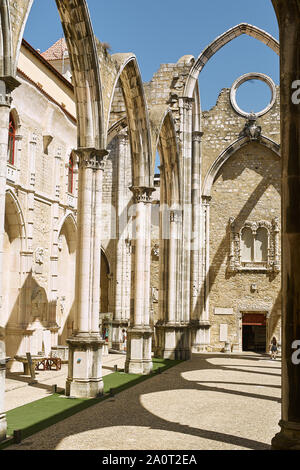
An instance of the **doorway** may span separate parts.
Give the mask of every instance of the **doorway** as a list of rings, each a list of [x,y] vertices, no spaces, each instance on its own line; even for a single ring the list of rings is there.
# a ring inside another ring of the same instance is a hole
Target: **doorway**
[[[266,322],[266,318],[265,314],[261,313],[243,313],[242,334],[242,347],[243,351],[266,352],[267,343],[266,339],[267,329]]]

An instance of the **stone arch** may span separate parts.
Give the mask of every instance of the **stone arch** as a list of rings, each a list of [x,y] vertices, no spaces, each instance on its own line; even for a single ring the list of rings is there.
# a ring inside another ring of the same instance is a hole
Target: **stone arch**
[[[221,168],[232,155],[237,151],[252,141],[247,137],[243,137],[238,139],[225,149],[214,162],[211,166],[205,178],[203,188],[202,197],[210,197],[211,193],[211,189],[217,175]],[[280,147],[277,143],[265,136],[261,136],[259,141],[255,141],[273,151],[280,158]]]
[[[0,71],[1,77],[10,77],[14,75],[13,65],[12,49],[11,26],[10,15],[9,4],[8,0],[2,0],[0,7],[1,31],[0,38],[0,42],[3,58],[0,64]]]
[[[145,94],[142,80],[136,57],[130,54],[116,54],[113,56],[118,66],[118,71],[112,89],[107,120],[109,123],[109,116],[115,89],[119,81],[123,92],[126,109],[132,160],[132,186],[151,187],[152,172],[151,151],[151,145],[150,124]]]
[[[114,123],[109,129],[107,135],[107,144],[109,144],[119,132],[127,127],[127,117],[123,117]]]
[[[6,198],[5,207],[5,215],[10,225],[14,227],[14,234],[20,238],[21,242],[21,247],[22,251],[25,251],[27,246],[26,229],[25,221],[22,209],[18,199],[14,192],[10,189],[7,189],[5,195],[6,195],[5,200]]]
[[[65,36],[71,64],[77,111],[78,147],[94,148],[101,149],[105,148],[104,116],[99,63],[94,35],[86,0],[56,0],[57,6]],[[13,75],[15,75],[18,57],[19,53],[24,29],[33,1],[31,0],[18,0],[10,3],[10,8],[11,24],[9,29],[12,33],[13,62],[14,62]]]
[[[150,115],[152,151],[152,175],[154,172],[156,150],[159,148],[162,160],[161,164],[164,166],[164,173],[166,180],[166,190],[167,190],[165,203],[169,204],[170,208],[173,205],[179,205],[180,201],[180,192],[179,153],[178,144],[173,116],[171,110],[163,106],[158,105],[152,107],[150,111]]]
[[[73,213],[70,212],[63,217],[59,225],[57,233],[59,238],[61,231],[64,225],[66,225],[71,245],[72,252],[75,250],[76,246],[77,229],[77,225],[76,220]]]
[[[21,126],[21,122],[20,119],[19,114],[16,108],[12,107],[14,108],[11,108],[10,112],[12,117],[13,117],[15,123],[16,129],[17,130],[19,130]]]
[[[76,250],[77,225],[73,214],[69,212],[62,220],[58,232],[58,248],[57,271],[58,280],[57,287],[56,321],[59,327],[58,334],[58,344],[62,345],[66,345],[66,339],[71,336],[73,331],[74,319],[75,282]]]
[[[247,35],[257,39],[272,49],[275,53],[279,55],[279,43],[272,35],[257,27],[246,23],[242,23],[230,29],[218,37],[203,50],[196,60],[191,69],[185,87],[184,96],[192,98],[196,82],[198,81],[199,75],[206,64],[213,55],[229,42],[243,34],[247,34]]]

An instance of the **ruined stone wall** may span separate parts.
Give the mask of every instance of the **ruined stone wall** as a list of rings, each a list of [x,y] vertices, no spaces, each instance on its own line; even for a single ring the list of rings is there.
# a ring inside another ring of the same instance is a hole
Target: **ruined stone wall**
[[[203,133],[202,144],[202,183],[210,167],[218,156],[231,144],[239,138],[239,134],[243,129],[246,122],[246,119],[235,112],[230,103],[230,89],[226,88],[221,91],[218,98],[215,106],[208,111],[203,111],[201,124]],[[279,87],[277,87],[277,97],[274,105],[267,114],[257,119],[257,125],[262,127],[262,134],[279,144],[280,142],[280,104]]]
[[[280,157],[274,152],[257,141],[247,144],[232,154],[218,172],[211,190],[209,235],[209,319],[211,324],[210,335],[211,349],[221,350],[226,340],[241,350],[242,346],[242,316],[244,312],[263,313],[267,316],[267,347],[273,334],[280,340],[280,317],[281,313],[280,296],[280,273],[273,269],[260,271],[254,267],[243,270],[232,270],[231,262],[238,254],[231,251],[238,246],[232,242],[234,235],[231,224],[234,223],[236,232],[240,231],[246,223],[258,223],[265,220],[271,226],[278,217],[278,229],[280,234],[280,186],[281,164]],[[211,110],[202,112],[202,128],[204,133],[202,143],[202,183],[209,169],[218,156],[231,144],[239,138],[239,133],[243,130],[246,120],[235,112],[230,104],[229,95],[230,90],[224,89],[220,94],[216,105]],[[279,143],[280,127],[279,98],[268,113],[257,120],[257,125],[261,126],[262,134]],[[270,228],[268,252],[272,260],[274,244],[274,229]],[[279,233],[277,243],[280,247]]]

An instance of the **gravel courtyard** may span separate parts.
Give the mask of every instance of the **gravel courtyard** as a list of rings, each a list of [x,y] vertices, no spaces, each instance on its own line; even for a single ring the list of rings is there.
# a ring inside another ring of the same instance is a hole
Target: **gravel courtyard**
[[[112,398],[89,408],[26,439],[19,444],[8,447],[7,450],[122,450],[126,449],[143,450],[227,450],[270,449],[271,439],[279,429],[278,422],[280,418],[280,379],[281,367],[280,360],[271,361],[268,356],[250,353],[214,354],[195,354],[193,358],[118,394]]]

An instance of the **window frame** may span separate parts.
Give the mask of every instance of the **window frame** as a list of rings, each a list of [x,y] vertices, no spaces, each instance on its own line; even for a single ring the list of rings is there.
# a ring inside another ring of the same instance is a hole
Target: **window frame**
[[[230,234],[229,272],[239,272],[255,271],[264,272],[279,272],[280,268],[279,253],[279,221],[277,216],[270,222],[263,220],[255,222],[246,221],[242,226],[238,226],[238,225],[233,217],[229,218]],[[255,241],[257,232],[260,228],[264,228],[267,232],[267,259],[262,261],[256,259]],[[251,260],[242,260],[242,234],[245,229],[250,229],[252,235]]]
[[[10,165],[15,166],[15,155],[16,135],[16,127],[15,120],[11,112],[9,117],[8,138],[8,142],[7,157],[7,161]],[[12,132],[11,130],[12,127]]]

